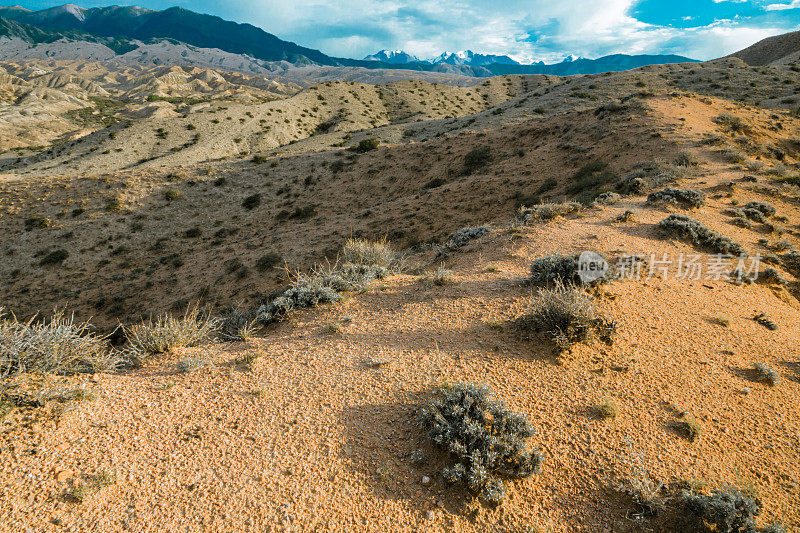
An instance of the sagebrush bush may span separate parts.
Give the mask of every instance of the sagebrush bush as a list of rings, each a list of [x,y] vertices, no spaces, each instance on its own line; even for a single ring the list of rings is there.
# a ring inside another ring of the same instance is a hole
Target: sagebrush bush
[[[336,290],[328,286],[299,282],[287,289],[280,295],[271,301],[260,306],[256,313],[259,322],[266,324],[280,320],[293,311],[322,304],[340,301],[342,297]]]
[[[219,323],[218,332],[221,338],[231,340],[247,341],[251,338],[261,326],[258,321],[254,312],[250,311],[244,311],[237,309],[232,309],[227,315],[220,319]]]
[[[563,256],[558,254],[535,259],[532,263],[530,269],[530,279],[532,283],[538,284],[542,284],[559,281],[565,284],[570,283],[580,283],[580,279],[578,275],[578,261],[579,257],[577,254],[573,255]]]
[[[337,264],[324,268],[317,268],[309,274],[297,273],[293,283],[271,300],[261,305],[256,312],[256,320],[262,324],[267,324],[280,320],[293,311],[322,304],[341,301],[343,292],[366,289],[372,281],[386,278],[390,268],[397,269],[398,255],[391,249],[386,241],[371,241],[363,239],[349,239],[340,253],[341,267]]]
[[[664,234],[686,240],[688,240],[694,244],[711,250],[718,253],[738,256],[742,255],[746,255],[746,251],[740,244],[736,243],[729,238],[707,228],[698,221],[684,215],[676,214],[671,214],[670,216],[658,223],[658,227]]]
[[[700,424],[697,419],[690,415],[685,415],[683,419],[672,421],[672,428],[689,441],[694,442],[703,432],[702,426]]]
[[[447,452],[455,462],[443,469],[442,476],[450,483],[462,482],[484,502],[496,504],[503,500],[505,493],[502,478],[523,478],[537,472],[542,461],[541,454],[536,450],[527,448],[526,439],[535,434],[533,429],[524,415],[509,411],[502,402],[491,399],[489,388],[470,384],[444,385],[435,390],[432,398],[420,407],[419,418],[420,424],[435,445]]]
[[[776,208],[771,204],[759,201],[751,201],[744,205],[744,209],[754,210],[759,212],[765,217],[772,217],[776,212]]]
[[[42,266],[56,265],[61,263],[69,257],[69,254],[66,250],[60,249],[48,253],[40,260],[39,264]]]
[[[634,219],[635,213],[630,210],[626,210],[613,219],[613,222],[620,223],[624,223],[632,221]]]
[[[800,277],[800,252],[793,250],[779,257],[783,267],[788,271],[797,277]]]
[[[753,227],[748,221],[754,221],[760,223],[766,223],[767,219],[760,210],[752,208],[743,207],[741,208],[732,208],[729,213],[735,217],[735,221],[734,224],[744,227]],[[740,221],[742,220],[747,221],[748,225]]]
[[[258,270],[262,272],[270,269],[276,265],[279,264],[282,258],[278,253],[270,252],[265,254],[258,258],[255,265]]]
[[[32,319],[25,323],[17,321],[13,315],[7,315],[0,306],[0,376],[7,376],[16,373],[38,373],[69,374],[81,372],[107,372],[116,369],[120,362],[119,356],[111,350],[105,337],[95,335],[90,324],[76,322],[73,315],[68,316],[62,311],[55,311],[50,319],[36,324]]]
[[[776,371],[760,362],[753,363],[753,369],[757,380],[774,387],[780,383],[780,374]]]
[[[260,205],[262,199],[261,194],[257,193],[253,193],[255,194],[250,195],[243,199],[242,205],[245,209],[250,210],[254,209]]]
[[[698,166],[700,162],[695,154],[691,152],[687,151],[681,151],[677,156],[675,162],[677,166],[687,167],[691,167]]]
[[[533,299],[531,312],[520,320],[520,326],[524,329],[537,333],[546,333],[560,351],[568,350],[576,343],[588,340],[596,335],[603,341],[610,343],[615,330],[615,323],[604,318],[598,317],[590,297],[584,292],[573,286],[557,282],[554,288],[541,290]]]
[[[522,206],[517,213],[517,219],[524,223],[533,222],[546,222],[552,220],[557,217],[580,211],[584,206],[578,202],[565,202],[563,203],[546,203],[535,205],[530,207]]]
[[[617,191],[624,194],[640,194],[673,181],[685,175],[688,171],[688,167],[681,167],[652,161],[638,164],[634,168],[629,174],[615,185]]]
[[[617,193],[609,191],[610,192],[604,192],[593,199],[593,205],[597,206],[608,205],[612,205],[620,201],[622,197]]]
[[[773,216],[776,212],[775,207],[768,203],[757,201],[753,201],[746,203],[743,207],[732,209],[730,213],[741,220],[742,218],[764,224],[768,223],[768,218]]]
[[[271,301],[260,306],[256,313],[257,322],[268,324],[282,319],[292,311],[328,303],[339,302],[343,297],[341,293],[349,291],[365,289],[372,281],[385,278],[388,274],[388,270],[384,267],[373,264],[369,265],[348,263],[339,267],[335,266],[326,270],[319,269],[310,275],[298,274],[293,284]]]
[[[489,228],[486,226],[480,226],[476,227],[466,227],[459,230],[450,235],[445,243],[445,247],[452,250],[462,247],[469,243],[472,240],[482,237],[489,232]]]
[[[705,205],[705,193],[695,190],[689,189],[667,188],[660,191],[650,193],[646,200],[651,203],[673,203],[682,205],[693,208],[697,208]]]
[[[128,343],[126,348],[140,361],[153,354],[163,353],[177,347],[195,346],[209,339],[219,326],[218,321],[206,314],[200,312],[199,307],[190,308],[181,318],[176,318],[169,314],[165,314],[147,322],[123,328]]]
[[[376,241],[372,241],[365,239],[349,239],[344,245],[340,254],[341,261],[345,264],[376,266],[387,268],[393,265],[398,255],[391,248],[386,240]]]
[[[711,495],[697,494],[690,492],[684,492],[681,497],[686,517],[694,519],[695,531],[711,531],[731,533],[754,533],[758,531],[754,518],[761,512],[761,501],[743,493],[734,487],[722,490],[714,490]]]

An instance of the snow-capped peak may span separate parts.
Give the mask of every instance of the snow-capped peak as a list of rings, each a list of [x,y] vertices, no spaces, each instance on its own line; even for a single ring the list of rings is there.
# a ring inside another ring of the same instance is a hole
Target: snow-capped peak
[[[396,64],[416,62],[420,60],[417,57],[402,50],[381,50],[375,54],[369,55],[364,58],[364,60],[371,61],[379,61]]]

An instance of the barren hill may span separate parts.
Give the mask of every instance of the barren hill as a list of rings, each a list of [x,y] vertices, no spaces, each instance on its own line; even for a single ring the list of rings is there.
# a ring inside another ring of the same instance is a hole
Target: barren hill
[[[783,64],[797,61],[800,50],[800,31],[778,35],[764,39],[747,48],[733,54],[729,57],[736,57],[741,59],[750,65],[759,66],[774,64]]]

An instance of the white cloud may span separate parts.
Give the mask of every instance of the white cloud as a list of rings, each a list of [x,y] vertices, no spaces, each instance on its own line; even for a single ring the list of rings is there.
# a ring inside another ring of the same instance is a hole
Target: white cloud
[[[746,28],[741,21],[717,23],[699,28],[678,28],[643,23],[630,14],[637,0],[507,0],[502,2],[481,0],[375,0],[368,2],[346,2],[323,0],[232,0],[228,7],[238,12],[238,19],[245,19],[285,39],[340,57],[362,57],[383,48],[403,49],[420,57],[431,57],[443,51],[470,48],[480,53],[507,54],[519,60],[557,61],[567,54],[594,57],[612,53],[674,53],[702,59],[718,57],[748,46],[760,38],[786,31],[779,28]],[[773,4],[765,9],[777,10],[800,6],[800,0],[793,0],[791,4]],[[738,2],[742,0],[714,0]]]
[[[776,4],[770,4],[764,7],[766,11],[775,11],[792,9],[796,9],[800,8],[800,0],[793,0],[791,3],[787,4],[780,3]]]

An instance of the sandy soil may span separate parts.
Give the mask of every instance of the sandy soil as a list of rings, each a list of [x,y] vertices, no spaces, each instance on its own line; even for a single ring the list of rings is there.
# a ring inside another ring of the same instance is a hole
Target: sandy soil
[[[797,278],[777,267],[789,284],[734,284],[725,280],[640,279],[616,281],[592,291],[599,314],[616,322],[618,331],[612,346],[592,340],[559,357],[544,339],[526,338],[513,323],[527,311],[536,288],[523,283],[533,258],[593,249],[615,259],[624,253],[651,256],[706,253],[687,243],[665,239],[654,225],[673,212],[685,213],[764,257],[798,246],[800,211],[798,189],[781,178],[798,168],[797,119],[787,111],[732,101],[740,87],[721,99],[707,85],[773,76],[728,61],[709,66],[647,68],[622,75],[553,79],[499,78],[484,89],[494,103],[469,117],[422,120],[416,133],[360,155],[311,139],[262,162],[240,159],[182,166],[119,168],[78,177],[58,174],[0,182],[0,232],[10,237],[0,269],[0,299],[23,317],[62,304],[99,324],[178,308],[201,297],[219,309],[232,305],[251,306],[287,279],[280,269],[258,272],[255,263],[264,252],[277,252],[290,266],[306,267],[331,257],[349,235],[389,236],[398,248],[411,249],[410,269],[334,305],[298,313],[247,341],[178,349],[124,373],[47,379],[97,391],[97,400],[13,411],[0,421],[0,531],[534,531],[675,531],[667,517],[643,525],[631,519],[632,505],[617,488],[638,475],[625,458],[638,453],[656,480],[753,487],[763,501],[762,526],[779,519],[792,531],[800,524],[800,418],[799,295]],[[458,380],[486,384],[513,410],[527,413],[537,432],[531,440],[545,455],[541,473],[508,485],[508,499],[496,509],[477,505],[459,488],[446,487],[439,474],[442,464],[414,422],[416,408],[434,385]],[[671,185],[703,190],[708,202],[699,210],[649,204],[643,194],[544,224],[512,225],[515,208],[523,199],[564,200],[579,168],[593,160],[606,161],[619,180],[646,162],[659,161],[683,177]],[[402,93],[407,106],[422,82],[402,82],[393,88],[337,84],[337,97],[387,103]],[[462,226],[490,223],[490,234],[445,257],[435,257],[432,245]],[[769,225],[735,226],[730,210],[753,200],[768,202],[778,210]],[[453,271],[453,282],[440,287],[424,284],[416,273],[442,265]],[[703,433],[690,443],[671,427],[685,413],[697,418]],[[754,380],[751,367],[757,361],[777,370],[782,382],[773,388]],[[470,173],[462,172],[467,153],[489,145],[492,161]],[[609,397],[621,408],[615,420],[600,421],[591,408]],[[474,87],[430,88],[431,93],[451,104]],[[782,77],[756,94],[771,106],[780,100]],[[69,247],[69,258],[55,267],[40,264],[44,253]],[[178,362],[196,356],[211,363],[193,372],[180,372]],[[726,112],[742,119],[745,133],[735,133],[717,118]],[[312,94],[305,92],[256,106],[291,106]],[[250,368],[236,361],[247,350],[262,352]],[[778,325],[773,332],[752,319],[764,312]],[[681,171],[674,164],[681,153],[697,165]],[[597,100],[576,95],[591,85],[599,85]],[[257,192],[262,203],[248,210],[241,202]],[[225,104],[244,118],[250,104]],[[429,458],[420,465],[411,461],[418,448]],[[634,212],[628,223],[613,220],[627,209]],[[152,129],[156,122],[142,121],[132,129]],[[624,92],[634,96],[608,106]]]

